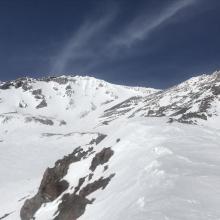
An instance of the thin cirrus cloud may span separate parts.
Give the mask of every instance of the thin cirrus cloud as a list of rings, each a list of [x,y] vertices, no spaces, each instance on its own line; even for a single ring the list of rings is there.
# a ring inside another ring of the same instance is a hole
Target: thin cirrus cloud
[[[124,46],[129,47],[137,41],[143,40],[147,38],[150,33],[163,24],[170,18],[175,15],[182,9],[195,3],[198,0],[180,0],[182,1],[177,1],[172,4],[168,6],[160,13],[153,16],[149,19],[146,15],[142,14],[144,15],[139,16],[133,20],[131,24],[130,23],[126,29],[125,29],[123,33],[122,33],[114,39],[112,43],[117,46]]]
[[[108,32],[108,29],[117,17],[117,10],[108,14],[99,21],[95,20],[85,22],[71,38],[66,42],[61,50],[52,62],[51,72],[57,74],[65,73],[65,71],[70,71],[69,67],[70,63],[73,68],[71,71],[83,73],[88,72],[95,66],[102,64],[107,60],[104,59],[117,59],[119,50],[127,49],[131,50],[135,47],[135,43],[144,40],[146,40],[150,33],[161,26],[172,17],[176,15],[181,10],[197,2],[199,0],[181,0],[173,3],[164,8],[159,14],[149,17],[143,13],[136,17],[119,32],[109,39],[102,39],[102,35],[104,32]]]
[[[59,53],[59,55],[55,57],[55,59],[52,63],[52,71],[50,72],[57,73],[61,73],[65,71],[66,67],[70,61],[75,62],[79,60],[80,59],[87,59],[92,55],[93,55],[91,48],[89,45],[94,37],[99,33],[105,28],[109,25],[107,24],[110,23],[113,19],[115,15],[113,13],[106,16],[101,20],[93,22],[86,22],[81,26],[77,32],[78,33],[74,33],[72,37],[67,41]]]

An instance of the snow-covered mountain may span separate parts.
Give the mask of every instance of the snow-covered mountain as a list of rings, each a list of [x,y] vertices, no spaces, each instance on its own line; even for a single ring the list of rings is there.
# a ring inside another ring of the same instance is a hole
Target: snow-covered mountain
[[[166,90],[159,90],[148,88],[115,85],[91,77],[71,76],[49,77],[41,79],[24,78],[0,83],[0,159],[1,163],[0,174],[0,219],[21,220],[119,220],[123,219],[132,220],[177,220],[181,219],[216,220],[220,219],[220,105],[220,72],[216,72],[211,75],[204,75],[192,78],[178,85]]]

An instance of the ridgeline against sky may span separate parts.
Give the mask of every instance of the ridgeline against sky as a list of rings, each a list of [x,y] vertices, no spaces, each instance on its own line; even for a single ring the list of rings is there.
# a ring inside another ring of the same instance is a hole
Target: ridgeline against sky
[[[209,1],[203,0],[144,0],[129,0],[107,1],[95,0],[69,1],[43,0],[39,1],[29,0],[11,1],[1,0],[0,5],[0,25],[1,29],[0,40],[0,80],[7,80],[27,75],[33,77],[41,77],[47,75],[76,74],[89,75],[115,83],[133,85],[148,86],[158,88],[166,88],[194,75],[213,71],[220,68],[220,43],[219,39],[220,31],[220,1],[216,0]]]

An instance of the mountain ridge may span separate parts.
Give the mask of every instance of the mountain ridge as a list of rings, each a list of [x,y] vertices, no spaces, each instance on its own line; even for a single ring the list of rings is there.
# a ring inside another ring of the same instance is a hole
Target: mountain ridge
[[[131,220],[143,220],[147,218],[155,220],[168,219],[212,219],[218,220],[220,216],[218,209],[220,198],[219,186],[220,180],[219,146],[220,138],[219,132],[220,118],[220,72],[216,72],[211,75],[204,75],[192,78],[180,84],[165,90],[157,90],[149,88],[129,87],[111,84],[104,81],[89,77],[72,77],[66,76],[38,79],[25,78],[7,82],[0,84],[0,146],[2,150],[0,157],[2,164],[0,171],[1,195],[0,219],[20,220],[72,220],[76,219],[107,220],[120,220],[124,218]]]

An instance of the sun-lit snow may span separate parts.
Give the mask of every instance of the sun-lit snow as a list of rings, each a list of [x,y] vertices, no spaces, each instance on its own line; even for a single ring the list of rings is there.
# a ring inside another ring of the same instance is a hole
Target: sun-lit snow
[[[4,220],[18,220],[20,210],[25,200],[32,197],[36,194],[46,167],[52,167],[57,160],[70,153],[80,145],[84,151],[90,147],[89,142],[101,133],[108,136],[100,143],[93,146],[96,153],[107,147],[111,147],[114,153],[107,163],[108,169],[104,170],[103,166],[99,166],[95,169],[91,180],[87,178],[81,188],[101,177],[105,178],[112,174],[115,174],[105,189],[99,189],[89,195],[89,199],[95,199],[93,203],[86,206],[85,213],[78,218],[82,220],[144,220],[148,219],[157,220],[220,220],[220,214],[219,206],[220,202],[220,98],[219,94],[213,95],[213,86],[219,86],[217,79],[219,72],[212,75],[204,75],[193,78],[181,84],[164,91],[145,88],[135,88],[115,85],[90,77],[67,77],[63,76],[53,79],[25,79],[21,82],[29,82],[21,86],[14,86],[19,82],[14,81],[7,89],[0,89],[0,159],[1,163],[0,174],[0,219],[5,216]],[[67,174],[62,178],[70,183],[68,189],[53,201],[43,204],[35,214],[35,220],[52,220],[58,213],[58,207],[64,194],[73,192],[78,183],[80,178],[87,176],[91,172],[90,167],[94,154],[87,157],[75,163],[70,164]],[[195,113],[200,114],[202,110],[207,120],[200,118],[189,118],[196,123],[186,124],[177,122],[184,114]],[[206,108],[201,110],[204,100],[208,100]],[[177,119],[172,123],[168,123],[170,118]],[[184,113],[173,114],[184,109]]]

